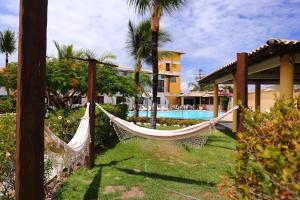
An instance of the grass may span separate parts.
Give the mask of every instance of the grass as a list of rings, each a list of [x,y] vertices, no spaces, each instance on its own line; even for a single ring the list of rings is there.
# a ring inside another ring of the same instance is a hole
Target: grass
[[[131,197],[137,197],[135,199],[163,200],[172,199],[190,199],[186,195],[202,199],[222,199],[217,193],[215,185],[220,182],[219,175],[227,175],[231,181],[234,175],[234,157],[235,141],[230,137],[218,131],[211,134],[207,143],[203,148],[197,149],[184,147],[180,145],[167,142],[144,140],[132,140],[125,143],[121,143],[96,158],[96,166],[91,170],[84,168],[80,169],[73,175],[68,178],[55,195],[54,199],[102,199],[125,199]],[[158,127],[165,129],[170,129],[170,127]]]

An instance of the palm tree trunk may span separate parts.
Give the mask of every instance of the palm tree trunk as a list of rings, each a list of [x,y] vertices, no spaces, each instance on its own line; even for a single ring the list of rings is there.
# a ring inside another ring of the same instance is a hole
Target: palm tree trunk
[[[9,53],[5,52],[5,66],[7,69],[8,65],[8,54]],[[10,97],[10,94],[9,87],[6,86],[5,88],[7,93],[7,97]]]
[[[157,99],[158,81],[158,31],[160,30],[158,30],[153,31],[152,29],[152,54],[153,80],[152,92],[153,96],[152,101],[151,122],[151,127],[152,129],[156,129],[156,125],[157,119],[156,121],[157,115]]]
[[[137,95],[134,99],[135,109],[135,111],[134,116],[137,117],[139,116],[139,104],[138,97],[140,90],[140,85],[139,81],[140,82],[139,80],[140,70],[137,69],[135,72],[135,76],[134,78],[135,84],[137,91],[138,94]],[[136,67],[139,68],[139,67],[140,66]]]
[[[5,56],[5,67],[8,67],[8,53],[6,51]]]

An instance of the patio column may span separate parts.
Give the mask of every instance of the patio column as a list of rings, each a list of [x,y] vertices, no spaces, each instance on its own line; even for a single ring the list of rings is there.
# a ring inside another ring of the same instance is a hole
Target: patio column
[[[237,58],[236,75],[236,79],[237,97],[238,103],[244,107],[247,107],[248,105],[248,86],[247,81],[248,77],[248,65],[247,67],[248,54],[246,53],[237,53]],[[242,108],[239,108],[237,112],[237,132],[239,132],[243,130],[243,121]]]
[[[255,111],[260,111],[260,107],[261,95],[261,85],[259,81],[255,82]]]
[[[233,100],[232,104],[233,102],[233,107],[237,105],[237,85],[236,76],[235,74],[233,81]],[[235,110],[232,115],[233,116],[233,120],[231,121],[233,121],[232,126],[232,132],[236,133],[237,131],[237,111]]]
[[[284,54],[280,59],[280,95],[281,97],[292,98],[293,96],[293,90],[294,72],[294,55],[290,54]]]
[[[218,84],[214,83],[214,102],[213,100],[214,104],[214,110],[213,108],[214,112],[214,118],[218,117],[218,103],[219,105],[218,101],[219,103],[218,98]]]
[[[45,106],[45,77],[46,55],[47,16],[47,10],[48,0],[20,0],[19,25],[18,69],[17,91],[16,134],[16,163],[15,186],[15,198],[18,200],[25,200],[44,199],[43,177],[44,171],[44,128]]]
[[[182,95],[181,100],[181,105],[184,105],[184,97]]]

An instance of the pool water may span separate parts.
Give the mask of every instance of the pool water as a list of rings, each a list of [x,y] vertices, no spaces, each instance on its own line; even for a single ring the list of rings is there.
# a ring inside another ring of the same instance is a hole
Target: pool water
[[[209,120],[213,118],[213,112],[211,111],[190,110],[189,110],[178,110],[174,111],[158,111],[157,113],[157,117],[160,118],[168,118],[185,119],[190,119],[205,120]],[[147,111],[140,111],[139,114],[140,117],[146,117],[147,115]],[[131,110],[128,114],[128,116],[133,116],[134,112],[132,111]],[[223,115],[223,112],[219,112],[219,116]],[[149,110],[148,115],[149,118],[151,114],[151,113]]]

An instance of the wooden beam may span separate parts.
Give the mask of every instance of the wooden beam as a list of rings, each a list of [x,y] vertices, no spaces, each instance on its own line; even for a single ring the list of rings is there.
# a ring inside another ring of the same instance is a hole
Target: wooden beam
[[[261,95],[261,85],[259,81],[258,80],[255,84],[255,111],[260,111],[260,107]]]
[[[90,103],[89,112],[89,117],[90,135],[89,152],[88,163],[88,168],[90,169],[94,167],[95,151],[94,141],[95,129],[95,104],[96,84],[96,62],[93,60],[89,62],[88,71],[88,102]]]
[[[262,61],[258,63],[252,64],[254,65],[249,65],[248,72],[249,75],[252,74],[256,73],[270,69],[278,67],[280,64],[280,57],[278,56],[274,57],[273,57]]]
[[[292,54],[285,54],[281,56],[280,63],[280,95],[281,97],[292,98],[293,96],[293,91],[294,73],[294,55]]]
[[[214,82],[218,84],[220,84],[224,83],[228,81],[230,81],[234,79],[234,77],[232,73],[228,73],[230,74],[227,74],[219,78],[215,79],[215,81]]]
[[[237,53],[237,60],[236,79],[237,97],[238,103],[239,103],[244,107],[248,107],[248,86],[247,79],[248,71],[247,73],[248,65],[247,67],[248,58],[248,54],[246,53]],[[239,132],[243,130],[243,119],[242,110],[240,107],[237,112],[237,132]]]
[[[214,110],[214,118],[218,117],[218,103],[219,105],[218,98],[218,84],[215,83],[214,86],[214,102],[213,100],[214,104],[213,106]]]
[[[18,200],[27,200],[44,199],[44,188],[43,184],[44,164],[44,127],[45,105],[45,77],[46,55],[47,16],[47,0],[20,0],[19,29],[18,65],[17,93],[16,138],[16,164],[15,187],[15,198]]]

